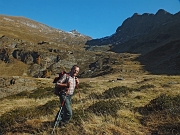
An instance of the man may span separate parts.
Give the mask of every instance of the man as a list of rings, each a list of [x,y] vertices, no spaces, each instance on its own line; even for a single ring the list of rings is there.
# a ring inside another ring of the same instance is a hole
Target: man
[[[61,105],[63,105],[61,110],[62,111],[57,113],[56,117],[55,121],[56,120],[59,113],[60,113],[59,117],[58,121],[59,119],[59,125],[60,127],[63,126],[68,123],[72,116],[71,102],[71,98],[74,92],[76,85],[79,84],[79,80],[76,76],[78,75],[79,71],[79,67],[76,65],[74,65],[71,69],[71,71],[70,72],[63,75],[62,78],[59,79],[56,84],[56,87],[61,88],[61,90],[59,94],[60,101]],[[64,105],[63,103],[64,101]]]

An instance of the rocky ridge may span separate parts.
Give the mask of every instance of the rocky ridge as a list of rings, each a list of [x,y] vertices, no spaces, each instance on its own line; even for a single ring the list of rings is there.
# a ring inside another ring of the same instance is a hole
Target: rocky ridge
[[[108,37],[87,41],[86,46],[87,44],[87,50],[94,50],[101,46],[101,48],[109,46],[110,49],[106,49],[112,51],[119,53],[123,53],[125,52],[132,53],[141,54],[138,60],[144,65],[146,70],[150,71],[151,73],[160,74],[180,74],[180,69],[176,66],[179,65],[178,60],[180,56],[179,52],[180,48],[173,49],[173,46],[177,46],[179,43],[180,37],[179,39],[180,31],[180,12],[173,15],[169,13],[162,9],[161,9],[155,14],[151,14],[145,13],[141,15],[137,13],[133,14],[133,16],[125,20],[122,25],[117,28],[116,33]],[[163,59],[162,59],[162,47],[163,49]],[[154,61],[152,61],[151,58],[157,59]],[[163,69],[158,71],[154,69]],[[171,45],[172,47],[166,47]],[[161,56],[157,55],[161,53]],[[171,64],[172,61],[175,64]],[[165,57],[167,55],[170,57]],[[167,67],[166,69],[162,67]]]

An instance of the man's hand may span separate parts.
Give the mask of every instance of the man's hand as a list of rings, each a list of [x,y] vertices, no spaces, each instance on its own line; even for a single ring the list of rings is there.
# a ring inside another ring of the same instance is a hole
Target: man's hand
[[[76,84],[79,84],[79,80],[76,76],[75,78]]]
[[[69,81],[67,84],[68,89],[70,87],[71,83]]]

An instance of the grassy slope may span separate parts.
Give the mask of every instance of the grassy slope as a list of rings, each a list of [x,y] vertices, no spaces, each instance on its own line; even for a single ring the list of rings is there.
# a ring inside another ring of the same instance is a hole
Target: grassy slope
[[[29,66],[20,61],[14,60],[14,62],[10,64],[9,63],[5,63],[1,61],[0,64],[0,72],[1,76],[22,76],[24,72],[25,73],[28,71],[26,71],[28,67]]]
[[[124,135],[135,134],[142,135],[150,133],[165,134],[175,134],[179,132],[179,122],[180,124],[179,115],[179,108],[175,109],[168,104],[169,102],[166,97],[161,99],[163,103],[161,106],[163,110],[156,110],[148,109],[153,105],[152,101],[159,98],[163,94],[170,95],[171,97],[179,95],[180,83],[180,76],[153,75],[142,72],[142,67],[136,62],[127,60],[123,63],[125,70],[112,74],[95,78],[90,78],[80,79],[81,83],[80,86],[82,101],[82,105],[78,93],[75,94],[72,101],[72,106],[74,115],[68,126],[62,129],[57,128],[55,132],[57,134],[70,135],[74,134],[81,135],[94,135],[99,134],[118,135],[122,134]],[[59,108],[58,98],[52,94],[52,86],[50,85],[46,88],[41,88],[30,92],[26,91],[14,96],[11,96],[1,100],[0,105],[1,110],[0,115],[1,128],[0,131],[6,134],[40,134],[47,135],[51,133],[54,118]],[[44,80],[39,80],[38,83],[43,86]],[[116,80],[117,77],[121,77],[125,80]],[[116,68],[122,68],[122,65],[116,65]],[[82,106],[83,105],[85,116],[83,115]],[[170,111],[166,108],[167,106],[172,110]],[[137,72],[129,72],[132,70]]]

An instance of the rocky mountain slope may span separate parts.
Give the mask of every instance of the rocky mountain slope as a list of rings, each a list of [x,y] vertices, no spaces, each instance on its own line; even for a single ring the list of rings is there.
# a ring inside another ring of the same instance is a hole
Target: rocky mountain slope
[[[17,75],[21,75],[26,74],[35,77],[46,77],[56,73],[60,70],[64,70],[70,68],[72,65],[81,63],[82,66],[87,59],[90,59],[88,53],[84,53],[84,48],[83,50],[84,45],[87,40],[91,39],[91,37],[83,35],[74,30],[70,32],[66,32],[52,28],[40,23],[21,17],[15,17],[0,15],[0,56],[2,67],[6,68],[8,66],[4,66],[3,63],[12,64],[10,65],[17,63],[18,65],[21,60],[21,66],[25,68],[20,74],[14,74]],[[9,75],[6,73],[2,72],[1,75]],[[85,54],[83,58],[81,54]],[[10,69],[9,72],[12,73]]]
[[[139,58],[136,59],[144,65],[144,69],[152,73],[159,74],[180,74],[179,64],[180,50],[179,44],[180,26],[180,13],[171,14],[161,9],[155,14],[144,13],[142,16],[136,13],[131,17],[126,19],[121,26],[119,26],[113,35],[99,39],[93,39],[89,36],[83,35],[74,30],[70,32],[65,32],[61,30],[55,29],[38,22],[26,18],[20,17],[5,16],[3,15],[0,16],[0,65],[1,69],[0,72],[1,76],[22,76],[22,75],[34,77],[50,77],[62,70],[69,70],[73,64],[77,64],[81,66],[81,70],[80,77],[93,77],[113,72],[114,66],[120,58],[109,51],[113,51],[119,53],[131,53],[140,54]]]
[[[180,12],[173,15],[169,13],[164,10],[160,9],[156,14],[151,14],[145,13],[141,15],[136,13],[131,17],[125,20],[121,26],[117,28],[116,33],[115,33],[109,37],[105,37],[100,39],[91,40],[87,42],[87,49],[98,48],[103,46],[107,48],[107,46],[111,47],[110,50],[119,53],[123,53],[125,52],[142,54],[138,60],[145,66],[147,70],[153,73],[166,74],[180,74],[179,64],[180,50],[179,44],[180,36],[179,38],[180,32]]]
[[[64,128],[56,128],[56,134],[87,134],[91,135],[98,134],[180,134],[179,107],[180,70],[180,56],[179,21],[179,13],[172,15],[163,10],[159,10],[156,15],[148,14],[139,15],[135,14],[129,18],[118,28],[118,32],[109,37],[93,40],[89,37],[81,34],[74,30],[70,32],[65,32],[60,30],[54,29],[42,24],[25,18],[19,17],[0,16],[0,107],[0,134],[28,134],[38,134],[49,135],[52,131],[56,114],[59,109],[59,98],[52,93],[54,87],[53,78],[60,70],[68,70],[74,64],[78,64],[81,68],[79,78],[81,82],[79,86],[80,94],[75,93],[72,101],[73,117],[69,124]],[[154,26],[151,30],[146,26]],[[123,34],[118,36],[123,29]],[[153,20],[151,23],[147,20]],[[169,23],[164,23],[169,20]],[[158,15],[156,19],[153,18]]]

